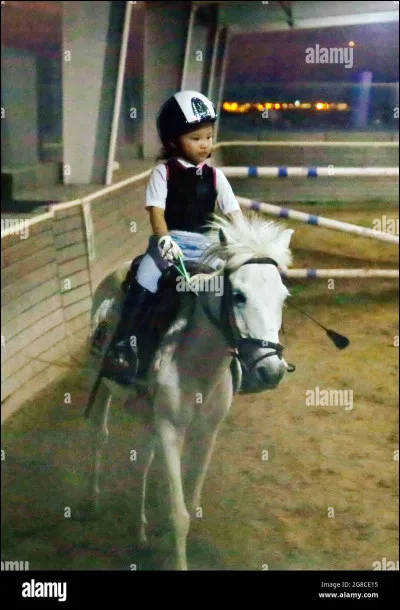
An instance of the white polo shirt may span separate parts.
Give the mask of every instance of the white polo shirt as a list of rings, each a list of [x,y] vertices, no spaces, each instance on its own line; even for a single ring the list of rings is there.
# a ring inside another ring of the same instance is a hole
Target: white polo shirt
[[[146,192],[146,199],[145,208],[153,207],[159,207],[165,210],[167,195],[167,169],[165,164],[160,163],[152,170]],[[224,215],[241,209],[237,200],[227,179],[223,173],[219,168],[214,168],[216,173],[217,202]],[[176,159],[185,167],[200,167],[206,163],[202,161],[199,165],[194,165],[181,158]]]

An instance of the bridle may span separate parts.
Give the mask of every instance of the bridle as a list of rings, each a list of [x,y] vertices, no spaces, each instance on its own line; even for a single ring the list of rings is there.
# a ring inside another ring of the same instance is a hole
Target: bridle
[[[279,343],[268,341],[261,339],[242,336],[236,322],[234,310],[232,284],[229,277],[229,271],[224,268],[224,288],[221,300],[219,319],[215,319],[207,304],[203,302],[201,298],[199,299],[209,320],[221,330],[229,345],[237,355],[243,367],[248,371],[253,368],[262,360],[271,356],[277,355],[280,360],[282,358],[284,346]],[[272,351],[262,355],[251,362],[250,366],[244,362],[241,353],[241,348],[247,344],[256,348],[267,348]],[[266,256],[261,258],[252,258],[242,264],[271,264],[278,268],[278,263],[273,259]],[[295,369],[294,365],[288,365],[287,371],[292,373]]]

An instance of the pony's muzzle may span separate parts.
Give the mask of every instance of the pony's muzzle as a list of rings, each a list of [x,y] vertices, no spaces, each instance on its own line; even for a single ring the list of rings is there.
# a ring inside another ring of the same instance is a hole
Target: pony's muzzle
[[[272,389],[276,388],[284,375],[287,369],[283,360],[278,358],[277,356],[272,356],[267,360],[263,360],[256,366],[255,371],[256,378],[258,379],[260,384],[266,389]]]
[[[276,388],[286,371],[286,365],[285,361],[269,350],[264,349],[260,349],[253,353],[253,358],[243,358],[243,354],[240,360],[243,372],[242,390],[247,393],[257,393]]]

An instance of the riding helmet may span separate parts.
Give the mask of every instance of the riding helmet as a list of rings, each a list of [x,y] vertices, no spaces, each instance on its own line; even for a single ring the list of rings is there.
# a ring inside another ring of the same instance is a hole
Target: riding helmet
[[[184,90],[175,94],[166,101],[161,108],[157,118],[157,128],[159,136],[164,146],[167,146],[168,142],[195,129],[204,123],[214,123],[218,117],[213,103],[205,96],[199,92],[188,90]]]

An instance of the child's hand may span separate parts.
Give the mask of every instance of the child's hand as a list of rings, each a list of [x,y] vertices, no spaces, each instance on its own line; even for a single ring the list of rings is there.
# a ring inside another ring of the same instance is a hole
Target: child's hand
[[[174,259],[179,259],[179,257],[183,257],[182,251],[177,243],[173,241],[169,234],[160,238],[158,242],[158,248],[161,255],[163,259],[169,262],[173,262]]]

